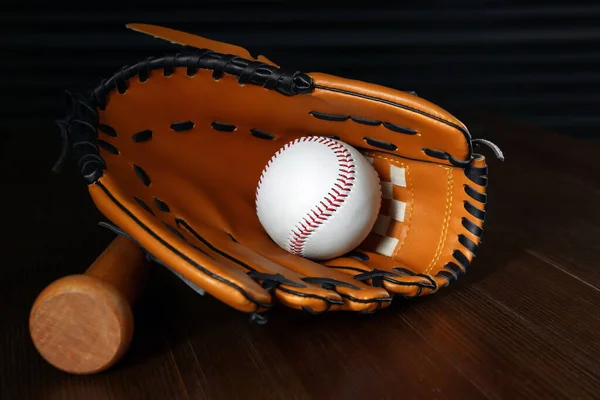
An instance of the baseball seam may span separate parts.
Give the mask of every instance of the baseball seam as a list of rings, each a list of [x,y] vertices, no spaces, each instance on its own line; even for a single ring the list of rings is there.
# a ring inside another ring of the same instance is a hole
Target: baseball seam
[[[298,143],[305,142],[313,142],[323,144],[330,148],[337,157],[338,165],[338,174],[328,193],[316,204],[292,230],[288,242],[287,250],[293,254],[303,256],[305,246],[309,237],[332,216],[341,206],[350,193],[356,173],[354,160],[349,150],[340,143],[327,137],[317,137],[316,136],[299,138],[285,145],[273,155],[264,168],[258,182],[256,193],[256,202],[258,205],[258,195],[264,176],[266,172],[274,161],[279,155],[290,147]]]

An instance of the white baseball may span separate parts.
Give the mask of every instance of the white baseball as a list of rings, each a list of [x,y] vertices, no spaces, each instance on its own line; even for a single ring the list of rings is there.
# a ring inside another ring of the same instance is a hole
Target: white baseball
[[[322,260],[337,257],[357,247],[366,237],[375,223],[381,204],[381,189],[378,174],[366,158],[357,150],[344,142],[324,137],[311,136],[300,138],[286,144],[273,155],[262,172],[256,189],[256,207],[259,220],[271,239],[285,250],[309,259]]]

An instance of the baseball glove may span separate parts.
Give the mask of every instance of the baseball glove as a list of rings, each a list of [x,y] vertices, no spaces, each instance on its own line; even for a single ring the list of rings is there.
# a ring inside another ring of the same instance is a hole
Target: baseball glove
[[[56,171],[70,154],[87,182],[92,200],[116,232],[130,237],[146,251],[149,258],[166,266],[199,292],[206,292],[240,311],[250,313],[251,321],[264,322],[264,313],[276,303],[317,314],[331,309],[373,312],[389,305],[395,294],[407,298],[435,293],[462,275],[469,266],[481,241],[485,216],[487,169],[484,155],[473,153],[473,146],[484,142],[502,159],[501,151],[488,141],[472,139],[466,127],[451,114],[415,94],[330,75],[283,70],[263,56],[254,58],[243,48],[156,26],[133,24],[128,27],[182,46],[181,52],[145,60],[122,69],[89,92],[72,95],[66,118],[57,121],[66,143]],[[378,219],[367,239],[355,250],[343,256],[318,263],[278,248],[261,226],[255,211],[255,193],[260,174],[270,158],[286,143],[303,136],[313,136],[323,140],[339,139],[353,146],[368,158],[380,176],[383,198]]]

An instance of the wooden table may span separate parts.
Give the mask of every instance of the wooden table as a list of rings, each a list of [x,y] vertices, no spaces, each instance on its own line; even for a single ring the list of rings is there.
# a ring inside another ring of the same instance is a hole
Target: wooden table
[[[102,218],[93,205],[82,181],[72,167],[60,176],[49,172],[59,147],[57,131],[50,125],[30,134],[4,132],[0,144],[1,209],[4,235],[0,279],[0,399],[235,399],[239,398],[324,399],[477,399],[481,398],[526,399],[583,399],[600,397],[600,167],[596,159],[600,146],[487,117],[469,116],[468,122],[475,136],[493,140],[505,151],[506,161],[502,164],[488,152],[490,170],[488,218],[482,246],[467,275],[437,295],[411,301],[395,301],[391,308],[370,316],[342,313],[314,316],[282,308],[273,311],[266,326],[248,324],[246,316],[209,297],[200,297],[160,266],[154,270],[155,278],[137,305],[135,338],[127,355],[116,367],[95,376],[72,376],[54,369],[38,355],[28,336],[27,316],[34,298],[46,284],[66,274],[82,273],[114,236],[96,225]]]

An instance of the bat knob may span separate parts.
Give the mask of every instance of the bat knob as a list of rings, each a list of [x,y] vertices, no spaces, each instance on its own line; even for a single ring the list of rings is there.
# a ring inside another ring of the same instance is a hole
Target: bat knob
[[[117,237],[83,274],[66,276],[55,281],[49,285],[39,294],[31,309],[29,325],[31,338],[36,348],[45,360],[58,369],[74,374],[90,374],[102,371],[112,366],[124,355],[132,339],[134,328],[133,304],[141,291],[148,277],[148,263],[142,251],[136,244],[124,237]]]
[[[134,323],[131,306],[126,298],[114,287],[93,276],[83,275],[72,275],[60,279],[52,283],[39,295],[32,308],[30,316],[30,331],[33,342],[38,351],[50,364],[63,371],[75,374],[91,374],[107,369],[121,358],[129,346],[133,335]]]

